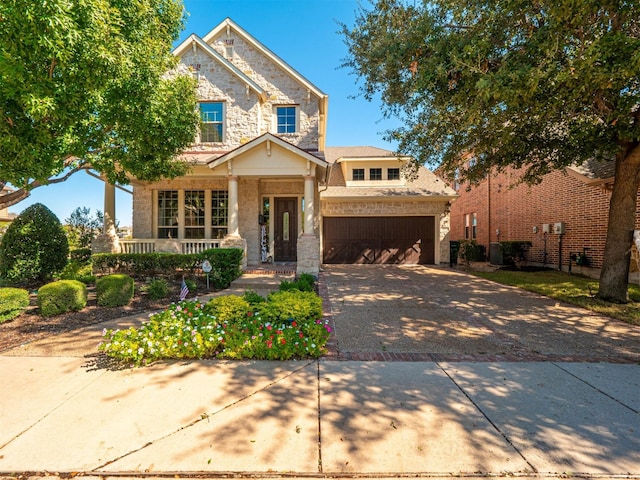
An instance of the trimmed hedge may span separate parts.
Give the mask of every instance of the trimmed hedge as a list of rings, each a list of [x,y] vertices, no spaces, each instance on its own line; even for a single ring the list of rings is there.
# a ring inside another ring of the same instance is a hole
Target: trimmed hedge
[[[37,300],[41,315],[47,317],[71,311],[80,311],[87,305],[87,288],[85,284],[76,280],[59,280],[61,281],[52,282],[41,287],[38,292],[38,296]]]
[[[0,288],[0,323],[17,317],[29,304],[29,295],[28,290],[16,288],[9,287],[5,288]]]
[[[134,280],[130,276],[123,274],[115,274],[96,279],[96,290],[97,302],[99,306],[114,307],[127,305],[133,297],[134,293]]]
[[[232,281],[240,275],[240,269],[243,253],[242,249],[233,249],[215,248],[206,250],[198,254],[145,253],[135,254],[96,254],[92,255],[94,271],[104,274],[116,272],[136,276],[174,276],[177,272],[190,274],[201,273],[202,261],[207,260],[212,264],[212,270],[209,274],[209,278],[213,286],[219,289],[228,287]]]

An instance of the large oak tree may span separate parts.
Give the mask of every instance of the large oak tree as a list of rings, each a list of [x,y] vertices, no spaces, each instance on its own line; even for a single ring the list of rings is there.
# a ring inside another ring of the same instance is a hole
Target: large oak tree
[[[112,182],[127,183],[129,175],[146,181],[185,173],[186,165],[176,159],[176,155],[193,141],[198,123],[194,79],[189,76],[167,75],[176,62],[171,52],[173,43],[183,27],[184,13],[182,2],[177,0],[3,0],[0,4],[0,188],[9,182],[17,191],[0,197],[0,208],[12,205],[25,198],[30,190],[41,185],[62,181],[78,170],[90,168],[100,172]]]
[[[610,207],[607,238],[598,296],[615,301],[627,301],[627,280],[640,174],[640,2],[624,0],[446,0],[424,1],[376,0],[372,9],[359,9],[354,27],[341,26],[349,51],[345,64],[364,80],[361,88],[368,99],[380,93],[387,114],[402,118],[403,126],[386,134],[398,142],[401,153],[413,155],[417,162],[438,165],[449,174],[476,182],[491,172],[514,168],[522,172],[522,181],[537,182],[548,172],[592,159],[615,160],[616,172]],[[461,163],[472,153],[476,162]]]

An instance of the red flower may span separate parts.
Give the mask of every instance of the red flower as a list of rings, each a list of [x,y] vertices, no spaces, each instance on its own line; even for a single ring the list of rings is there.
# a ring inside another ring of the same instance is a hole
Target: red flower
[[[294,327],[298,326],[297,325],[296,321],[294,321],[290,324]]]
[[[249,311],[248,313],[247,311],[247,316],[250,317],[253,315],[253,312]]]
[[[286,341],[283,337],[281,340],[281,344],[284,344],[282,345],[286,344]]]
[[[272,342],[271,340],[267,340],[267,346],[268,348],[272,348]]]

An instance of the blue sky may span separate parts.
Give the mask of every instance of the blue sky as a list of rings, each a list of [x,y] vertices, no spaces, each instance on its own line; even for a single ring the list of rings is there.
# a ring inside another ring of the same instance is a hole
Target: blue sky
[[[348,51],[339,32],[339,21],[352,27],[358,5],[358,0],[185,0],[185,7],[189,14],[185,28],[176,45],[193,32],[202,37],[228,16],[329,96],[327,146],[370,145],[393,150],[395,146],[383,141],[382,132],[397,125],[397,121],[384,119],[378,102],[370,103],[359,95],[356,77],[352,75],[348,69],[340,67]],[[37,202],[43,203],[55,213],[62,222],[78,207],[89,207],[94,214],[96,210],[103,210],[103,183],[81,172],[60,184],[41,187],[34,190],[29,198],[10,208],[12,212],[19,213],[28,206]],[[132,203],[130,194],[117,191],[116,217],[122,226],[131,224]]]

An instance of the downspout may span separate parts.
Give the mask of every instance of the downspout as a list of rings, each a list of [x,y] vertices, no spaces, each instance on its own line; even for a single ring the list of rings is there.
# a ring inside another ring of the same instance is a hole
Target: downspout
[[[489,174],[487,177],[487,224],[488,232],[487,230],[488,240],[487,246],[488,250],[488,253],[490,253],[491,237],[491,231],[492,233],[491,224],[491,177]],[[490,261],[489,254],[487,254],[488,261]]]

